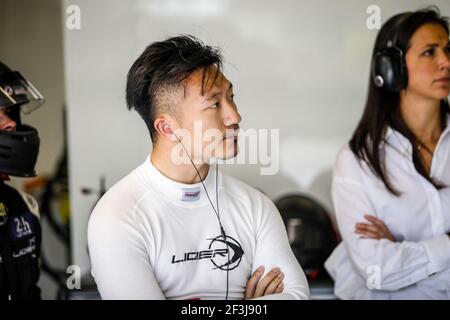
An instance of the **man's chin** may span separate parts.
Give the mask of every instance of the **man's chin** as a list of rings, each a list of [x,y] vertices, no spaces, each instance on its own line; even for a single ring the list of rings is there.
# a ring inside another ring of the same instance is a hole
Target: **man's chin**
[[[224,161],[229,160],[234,158],[238,155],[239,151],[239,149],[237,143],[235,143],[235,144],[231,146],[227,146],[227,148],[226,148],[219,148],[219,150],[223,149],[221,153],[216,153],[216,155],[211,157],[206,157],[211,159],[214,158],[218,160]]]
[[[226,154],[217,155],[216,158],[217,159],[224,161],[232,159],[236,157],[238,153],[238,150],[234,150],[224,153]]]
[[[226,156],[221,157],[221,160],[227,160],[235,158],[238,154],[239,151],[236,147],[234,150],[229,152],[224,155]]]
[[[238,155],[236,154],[232,155],[226,156],[222,158],[220,159],[222,160],[229,160],[234,158]]]

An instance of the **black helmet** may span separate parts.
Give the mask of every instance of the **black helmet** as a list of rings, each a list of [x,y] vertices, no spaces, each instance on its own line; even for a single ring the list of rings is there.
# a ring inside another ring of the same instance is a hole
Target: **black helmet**
[[[16,122],[16,131],[0,131],[0,172],[14,176],[25,177],[32,177],[36,175],[35,167],[39,150],[40,141],[36,128],[21,124],[20,112],[29,113],[38,107],[43,104],[44,100],[41,94],[35,89],[33,85],[22,76],[19,72],[13,71],[4,64],[0,62],[0,109],[7,113],[10,118]]]
[[[277,200],[275,204],[279,211],[282,217],[286,227],[289,241],[293,252],[303,269],[308,280],[323,280],[329,277],[324,268],[324,263],[338,243],[338,236],[334,229],[332,222],[326,209],[318,202],[314,199],[304,194],[289,194]]]

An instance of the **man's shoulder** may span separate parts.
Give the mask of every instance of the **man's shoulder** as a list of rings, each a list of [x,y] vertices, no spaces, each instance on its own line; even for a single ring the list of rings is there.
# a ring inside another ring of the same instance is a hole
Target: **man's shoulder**
[[[94,216],[98,217],[104,215],[111,219],[122,217],[127,213],[133,212],[132,211],[139,199],[143,197],[147,191],[144,186],[137,177],[134,170],[118,181],[109,189],[105,193],[98,202],[92,212],[91,217]]]
[[[37,202],[35,198],[31,195],[27,193],[20,190],[17,190],[20,195],[27,206],[29,210],[35,217],[39,219],[40,218],[39,207]]]
[[[36,200],[32,195],[12,186],[7,184],[3,184],[2,187],[3,192],[7,192],[6,193],[10,199],[10,201],[14,201],[25,204],[29,211],[32,215],[39,219],[40,215],[39,212],[39,208],[38,204]],[[12,199],[16,199],[17,200],[12,200]]]

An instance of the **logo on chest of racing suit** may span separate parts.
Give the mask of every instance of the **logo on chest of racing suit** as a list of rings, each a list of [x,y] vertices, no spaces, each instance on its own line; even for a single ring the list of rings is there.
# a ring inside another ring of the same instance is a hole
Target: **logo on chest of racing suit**
[[[198,188],[182,188],[182,201],[190,202],[192,201],[196,201],[200,199],[200,194],[201,190],[200,187],[196,187]]]
[[[28,244],[24,247],[17,251],[13,252],[13,258],[19,258],[26,255],[31,254],[32,254],[33,258],[36,258],[35,252],[36,250],[36,239],[37,238],[33,237],[29,239],[28,240]]]
[[[222,234],[216,237],[208,240],[210,241],[209,246],[207,250],[186,252],[181,256],[172,255],[172,264],[181,263],[205,259],[210,259],[210,260],[214,267],[211,269],[219,269],[225,271],[234,269],[239,266],[240,263],[244,254],[242,247],[237,240],[229,236],[228,235],[224,241]],[[226,248],[223,247],[225,243]]]
[[[15,216],[10,216],[9,227],[10,240],[15,241],[22,238],[29,236],[33,234],[33,218],[31,213],[28,212],[23,214]]]

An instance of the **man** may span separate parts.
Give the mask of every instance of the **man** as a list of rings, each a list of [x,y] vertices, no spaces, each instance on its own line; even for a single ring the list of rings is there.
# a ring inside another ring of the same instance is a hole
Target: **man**
[[[32,177],[36,175],[35,166],[39,150],[39,138],[35,128],[21,124],[20,111],[30,112],[43,103],[43,98],[40,94],[20,73],[11,71],[7,66],[0,62],[0,300],[33,300],[40,299],[40,289],[37,285],[39,278],[39,262],[41,239],[41,230],[39,220],[39,211],[36,201],[30,196],[5,184],[9,176]]]
[[[253,298],[280,299],[308,299],[309,291],[305,276],[290,248],[282,220],[273,203],[258,191],[233,178],[223,174],[209,164],[216,159],[228,159],[237,155],[237,133],[241,119],[234,101],[233,86],[221,72],[222,58],[219,51],[190,36],[181,36],[150,44],[129,70],[126,90],[128,107],[137,111],[146,123],[153,143],[153,151],[144,163],[111,188],[98,203],[89,221],[88,240],[93,273],[103,299],[249,299]]]

